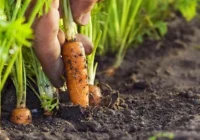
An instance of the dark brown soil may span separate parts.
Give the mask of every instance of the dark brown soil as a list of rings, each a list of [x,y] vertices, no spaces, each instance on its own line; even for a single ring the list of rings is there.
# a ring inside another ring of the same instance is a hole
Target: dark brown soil
[[[115,139],[120,140],[145,140],[160,132],[171,132],[175,135],[174,140],[200,140],[200,78],[200,23],[198,18],[188,24],[182,19],[178,18],[169,24],[169,32],[161,41],[147,40],[142,45],[135,50],[130,47],[124,61],[113,77],[106,76],[101,72],[108,67],[114,59],[112,55],[99,58],[99,71],[97,75],[98,81],[108,84],[114,89],[113,94],[117,95],[117,90],[122,101],[113,108],[105,107],[97,107],[86,111],[77,106],[75,107],[70,107],[62,103],[59,112],[53,117],[42,117],[42,110],[38,109],[40,105],[36,97],[30,91],[28,95],[27,105],[33,111],[33,124],[25,126],[21,125],[15,125],[9,122],[9,113],[14,106],[14,87],[9,83],[4,91],[3,106],[2,128],[8,137],[13,140],[57,140],[76,140],[80,139],[99,140]],[[161,137],[163,140],[168,138]]]

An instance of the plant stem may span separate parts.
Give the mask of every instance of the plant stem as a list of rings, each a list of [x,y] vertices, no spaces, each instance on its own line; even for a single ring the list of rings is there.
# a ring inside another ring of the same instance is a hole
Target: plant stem
[[[19,10],[21,6],[21,0],[17,0],[13,14],[11,21],[14,21],[16,18]]]
[[[36,5],[34,7],[33,12],[32,10],[31,14],[28,19],[28,23],[30,27],[31,27],[31,26],[33,23],[36,16],[43,5],[44,5],[45,1],[44,0],[40,1],[42,0],[37,0]]]
[[[22,60],[23,72],[23,84],[22,82],[23,86],[22,84],[23,88],[23,96],[22,101],[23,107],[26,107],[26,94],[27,96],[26,87],[27,87],[26,84],[27,84],[26,77],[26,71],[24,61],[22,57],[23,62]]]
[[[59,103],[56,90],[52,85],[49,80],[44,73],[41,66],[39,61],[34,53],[32,48],[28,49],[26,49],[25,52],[26,53],[24,56],[25,61],[30,62],[31,62],[31,64],[27,66],[30,66],[25,68],[27,68],[27,75],[29,79],[28,82],[27,80],[28,85],[36,95],[39,99],[41,103],[41,107],[46,111],[50,112],[54,109],[57,109]],[[31,83],[33,83],[38,86],[38,91],[37,91]],[[32,73],[33,73],[35,78],[31,78],[33,77]],[[29,74],[30,73],[32,74]]]
[[[132,14],[130,18],[130,22],[129,20],[127,27],[126,25],[126,33],[125,31],[123,35],[122,44],[120,46],[119,50],[116,57],[116,60],[113,67],[116,68],[118,68],[122,62],[122,61],[124,57],[126,48],[125,46],[127,46],[130,44],[126,44],[126,41],[128,41],[128,39],[132,26],[134,26],[135,18],[139,10],[140,5],[142,4],[142,0],[137,0],[136,5],[135,3],[134,10],[133,9]]]
[[[97,64],[94,64],[95,60],[95,56],[98,45],[99,42],[102,34],[102,31],[100,31],[96,39],[95,38],[94,46],[92,54],[91,53],[88,57],[87,55],[88,65],[88,71],[89,81],[88,81],[90,85],[94,85],[94,82],[96,74],[97,65],[99,64],[95,63]]]
[[[68,41],[74,40],[76,39],[75,35],[77,34],[76,24],[74,23],[71,11],[69,0],[61,0],[63,8],[62,11],[63,9],[63,18],[64,30],[65,36]]]
[[[9,62],[9,63],[6,69],[1,82],[0,87],[0,93],[2,91],[3,87],[4,83],[5,85],[6,80],[9,75],[11,70],[12,70],[13,66],[14,63],[18,55],[19,51],[16,51],[13,55],[10,61]]]
[[[28,8],[29,4],[31,1],[32,0],[24,0],[22,7],[18,14],[18,17],[23,17],[25,13],[27,8]]]
[[[20,48],[17,60],[16,59],[16,64],[15,66],[16,70],[17,82],[16,80],[17,85],[16,89],[17,87],[16,93],[17,91],[17,108],[21,106],[23,98],[24,91],[23,86],[23,62],[22,53],[22,49]]]

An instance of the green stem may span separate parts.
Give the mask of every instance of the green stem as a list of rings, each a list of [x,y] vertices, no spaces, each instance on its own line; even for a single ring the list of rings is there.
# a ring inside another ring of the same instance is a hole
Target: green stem
[[[26,94],[27,96],[26,89],[26,83],[27,85],[26,76],[26,71],[24,61],[23,61],[22,62],[23,72],[22,70],[23,74],[23,84],[22,82],[23,86],[22,84],[23,88],[23,93],[22,100],[21,103],[22,101],[22,106],[25,107],[26,107]],[[22,59],[23,60],[23,57]]]
[[[108,26],[103,26],[103,29],[102,30],[103,30],[103,34],[102,34],[101,42],[102,42],[102,44],[104,44],[105,45],[107,42],[106,41],[108,36]],[[105,21],[105,25],[108,25],[109,22],[110,21],[109,18],[107,17],[106,21]],[[110,12],[108,12],[108,16]],[[111,11],[111,10],[108,10]],[[110,9],[110,8],[109,8]],[[110,45],[110,44],[109,45]]]
[[[39,11],[42,6],[44,5],[45,1],[43,0],[42,2],[38,0],[37,1],[35,7],[34,7],[32,12],[31,13],[31,14],[28,19],[28,26],[29,24],[30,28],[33,23],[35,19],[35,18]]]
[[[128,39],[128,37],[130,33],[132,26],[134,26],[135,18],[139,10],[140,5],[142,4],[142,0],[137,0],[136,4],[134,8],[134,10],[131,17],[130,16],[130,20],[126,28],[126,31],[123,37],[122,43],[117,54],[116,60],[113,67],[116,68],[118,68],[122,62],[122,61],[124,57],[124,52],[126,48],[124,47],[129,44],[126,44],[126,42]]]
[[[10,61],[9,62],[5,71],[3,75],[3,77],[0,77],[2,80],[0,86],[0,92],[2,91],[3,87],[4,83],[5,85],[6,80],[9,75],[13,65],[16,59],[18,54],[18,49],[16,53],[14,53],[14,56],[12,56]],[[13,38],[8,39],[10,40],[6,39],[4,40],[2,44],[2,48],[5,49],[4,51],[6,55],[7,53],[8,55],[10,47],[13,42],[13,40],[12,42]],[[0,65],[1,63],[0,68],[0,72],[2,73],[4,67],[6,62],[6,60],[2,59],[0,62],[1,62]]]
[[[12,70],[13,66],[14,63],[18,55],[18,52],[20,51],[18,51],[13,54],[15,55],[13,55],[11,60],[10,60],[8,65],[3,76],[0,87],[0,93],[2,91],[3,87],[4,83],[5,85],[6,79],[7,79],[9,75],[11,70]]]
[[[21,6],[21,0],[17,0],[13,14],[11,21],[14,21],[16,18],[19,10]]]
[[[120,27],[121,31],[121,34],[119,35],[124,35],[126,31],[126,27],[127,19],[129,19],[129,12],[133,10],[131,9],[130,11],[131,5],[131,0],[126,0],[122,2],[123,6],[122,10],[123,9],[121,20],[121,27],[120,25],[121,29]],[[123,36],[119,36],[122,38],[123,38]]]
[[[13,42],[13,38],[7,39],[9,38],[5,38],[3,41],[2,46],[1,46],[3,50],[3,53],[4,51],[6,55],[7,54],[9,53],[9,48],[10,50],[11,45]],[[4,65],[4,64],[6,60],[5,59],[1,59],[0,62],[0,71],[2,72]],[[0,56],[3,57],[3,55]]]
[[[13,75],[12,79],[13,77],[13,82],[15,86],[16,90],[17,101],[16,108],[25,107],[26,107],[26,76],[24,64],[23,60],[22,51],[22,46],[19,46],[19,48],[17,58],[15,62],[14,68],[12,72]]]
[[[29,4],[31,1],[32,0],[24,0],[22,7],[18,14],[18,17],[23,17],[25,13],[27,8],[28,8]]]
[[[16,84],[17,82],[17,90],[18,88],[17,93],[17,107],[21,107],[19,106],[21,105],[24,91],[23,90],[23,64],[22,60],[23,62],[22,58],[23,60],[22,55],[22,48],[20,48],[17,60],[16,61],[16,66],[15,64],[17,79]]]
[[[139,26],[133,33],[131,37],[132,38],[128,38],[130,39],[125,42],[122,42],[122,44],[121,48],[123,48],[123,50],[118,53],[117,52],[116,59],[116,60],[113,67],[116,68],[118,68],[121,64],[125,56],[127,50],[129,46],[133,41],[136,35],[140,30],[142,27],[143,26]]]
[[[102,31],[100,31],[96,39],[95,38],[94,46],[92,54],[91,53],[88,57],[87,55],[88,65],[88,70],[89,82],[88,80],[89,84],[94,85],[94,82],[96,73],[97,65],[98,65],[97,62],[94,66],[94,61],[96,52],[98,45],[99,42],[102,34]]]
[[[29,86],[39,99],[41,103],[42,108],[46,111],[47,111],[51,112],[53,109],[58,107],[58,99],[56,95],[55,97],[56,91],[56,89],[52,86],[50,82],[44,73],[40,64],[40,63],[34,53],[32,48],[28,50],[30,50],[31,56],[27,55],[24,56],[25,58],[28,57],[27,60],[32,62],[31,65],[31,69],[27,69],[32,73],[33,72],[35,74],[36,78],[36,80],[32,78],[32,75],[30,75],[28,76],[30,80],[38,86],[38,91],[35,90],[33,86],[32,86],[30,82],[28,82],[28,84]],[[38,92],[39,90],[39,94]]]
[[[74,23],[71,11],[69,0],[61,0],[61,3],[63,7],[62,12],[63,10],[63,16],[64,14],[63,18],[64,30],[65,36],[68,41],[73,40],[77,39],[76,38],[75,36],[77,33],[76,24]]]
[[[119,22],[118,13],[117,2],[114,1],[116,0],[112,0],[112,9],[114,10],[113,15],[114,13],[113,17],[114,15],[114,24],[116,32],[118,33],[120,29],[119,26]]]

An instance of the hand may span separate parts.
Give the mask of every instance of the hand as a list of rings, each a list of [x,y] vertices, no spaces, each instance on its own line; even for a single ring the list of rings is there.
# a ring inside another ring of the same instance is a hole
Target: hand
[[[59,29],[59,21],[60,17],[59,6],[59,0],[53,0],[49,12],[38,19],[34,22],[33,26],[35,38],[33,47],[35,51],[36,55],[41,63],[42,66],[45,73],[48,77],[52,84],[56,87],[60,87],[63,85],[64,81],[62,77],[64,74],[64,65],[62,60],[60,56],[61,52],[61,46],[64,44],[65,40],[64,32]],[[90,12],[97,0],[70,0],[70,3],[74,20],[77,24],[84,25],[88,23],[90,16]],[[91,41],[85,36],[79,34],[76,36],[78,40],[82,42],[85,49],[86,54],[87,54],[91,53],[93,46]]]

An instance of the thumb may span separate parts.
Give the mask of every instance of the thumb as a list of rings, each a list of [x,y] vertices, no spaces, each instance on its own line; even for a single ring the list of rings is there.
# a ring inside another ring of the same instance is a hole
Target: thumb
[[[73,17],[76,23],[82,25],[86,25],[89,21],[90,17],[90,13],[95,4],[98,0],[70,0],[71,9],[73,14]]]

